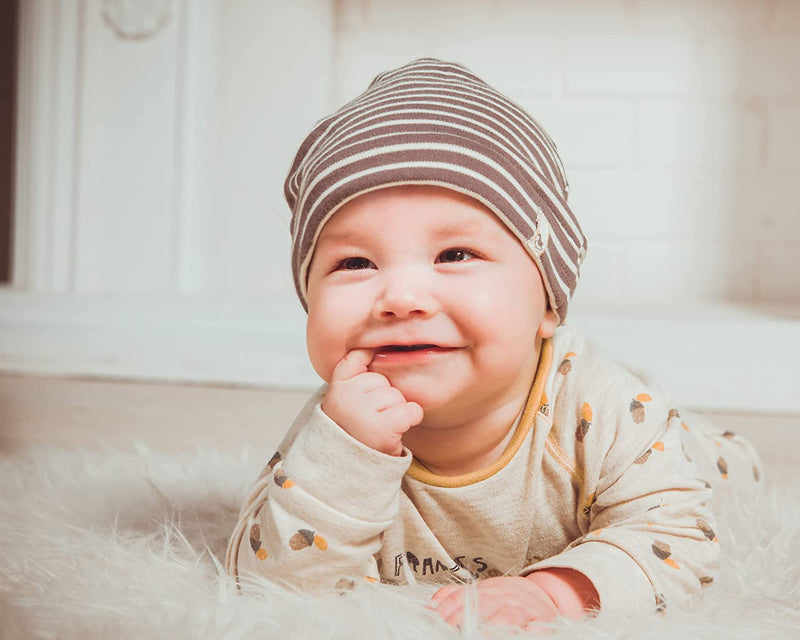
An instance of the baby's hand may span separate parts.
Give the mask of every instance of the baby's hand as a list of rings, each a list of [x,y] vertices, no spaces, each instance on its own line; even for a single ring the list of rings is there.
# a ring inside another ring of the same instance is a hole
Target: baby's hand
[[[580,618],[586,611],[599,608],[599,598],[595,587],[585,575],[575,570],[562,568],[552,568],[533,572],[525,577],[502,577],[486,579],[477,583],[478,615],[480,621],[541,631],[548,630],[540,624],[545,623],[560,615],[575,619]],[[461,625],[463,621],[465,587],[460,585],[450,585],[439,590],[432,599],[437,610],[450,625]]]
[[[347,353],[333,370],[329,389],[322,404],[322,410],[352,437],[369,447],[387,454],[397,456],[402,454],[402,435],[423,420],[423,411],[420,405],[414,402],[408,402],[400,391],[392,386],[386,376],[367,370],[375,352],[370,349],[356,349]]]
[[[478,581],[474,587],[477,591],[477,614],[479,622],[497,625],[537,630],[537,623],[546,623],[560,615],[558,608],[545,590],[534,582],[524,577],[508,577],[490,578]],[[456,626],[462,626],[464,622],[464,612],[467,585],[449,585],[437,591],[432,600],[437,611],[447,623]],[[546,631],[545,627],[539,627],[539,631]]]

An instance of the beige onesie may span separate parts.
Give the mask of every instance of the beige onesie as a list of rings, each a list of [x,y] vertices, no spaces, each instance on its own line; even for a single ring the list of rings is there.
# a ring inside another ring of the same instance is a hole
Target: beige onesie
[[[407,449],[400,458],[382,454],[353,439],[319,409],[326,387],[321,388],[303,409],[243,505],[227,554],[227,567],[244,588],[250,575],[286,583],[303,590],[318,591],[347,588],[364,580],[403,584],[416,581],[462,581],[498,575],[521,575],[551,566],[577,569],[593,582],[605,611],[665,610],[670,603],[686,602],[713,582],[719,551],[711,505],[712,489],[727,499],[759,482],[761,464],[748,442],[728,432],[708,432],[682,417],[663,389],[650,379],[611,360],[583,336],[565,324],[543,346],[530,396],[502,458],[486,469],[460,477],[436,476],[418,463]]]

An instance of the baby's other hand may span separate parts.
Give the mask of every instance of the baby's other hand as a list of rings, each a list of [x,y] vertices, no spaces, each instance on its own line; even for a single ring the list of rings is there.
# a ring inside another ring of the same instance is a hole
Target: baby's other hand
[[[533,582],[523,577],[509,577],[491,578],[479,581],[474,587],[477,591],[477,617],[479,622],[518,628],[545,633],[549,630],[542,623],[546,623],[560,615],[557,607],[544,590]],[[446,622],[452,626],[463,627],[464,619],[465,599],[469,597],[466,591],[470,587],[462,585],[450,585],[438,590],[431,600],[437,611]]]
[[[550,630],[544,624],[559,616],[564,616],[576,619],[581,617],[587,609],[597,608],[597,593],[589,580],[581,573],[567,569],[551,569],[534,572],[526,577],[512,576],[490,578],[476,583],[478,621],[498,625],[516,627],[545,633]],[[466,592],[467,587],[460,585],[450,585],[438,590],[431,600],[435,607],[445,621],[454,626],[461,626],[463,622]]]
[[[423,411],[420,405],[414,402],[408,402],[400,391],[392,386],[386,376],[367,370],[375,352],[370,349],[354,349],[346,354],[333,370],[329,389],[322,404],[322,410],[352,437],[369,447],[390,455],[399,456],[403,452],[402,435],[423,420]]]

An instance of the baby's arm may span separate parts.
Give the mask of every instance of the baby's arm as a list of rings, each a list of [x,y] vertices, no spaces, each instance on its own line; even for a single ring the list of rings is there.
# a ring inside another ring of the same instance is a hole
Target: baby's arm
[[[421,418],[421,409],[402,400],[401,406],[385,378],[366,371],[370,352],[353,352],[338,364],[326,395],[317,394],[304,409],[258,480],[242,510],[228,549],[227,568],[244,586],[249,576],[283,582],[304,590],[330,589],[347,585],[354,581],[380,579],[374,557],[381,547],[381,535],[390,525],[399,509],[400,483],[412,459],[396,446],[415,417]],[[348,427],[335,421],[322,409],[323,405]]]
[[[620,612],[663,610],[668,606],[686,604],[713,580],[719,551],[710,505],[711,491],[705,478],[700,479],[684,452],[682,435],[685,431],[677,411],[660,389],[646,386],[638,381],[621,396],[605,392],[606,408],[598,410],[576,453],[584,462],[581,492],[583,502],[576,516],[584,533],[561,553],[529,567],[527,571],[560,568],[577,570],[589,578],[597,591],[601,609]],[[604,405],[594,398],[587,398],[597,408]]]

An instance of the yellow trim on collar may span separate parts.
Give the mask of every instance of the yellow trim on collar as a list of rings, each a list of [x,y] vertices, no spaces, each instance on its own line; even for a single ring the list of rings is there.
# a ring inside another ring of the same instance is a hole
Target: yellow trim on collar
[[[539,360],[531,389],[524,409],[515,432],[511,440],[503,453],[496,461],[486,468],[465,474],[454,476],[446,476],[433,473],[416,460],[412,461],[407,473],[411,478],[429,485],[446,488],[453,488],[465,486],[482,481],[494,475],[507,465],[519,449],[533,425],[535,416],[539,409],[543,395],[544,389],[552,363],[553,351],[550,339],[542,341]]]

